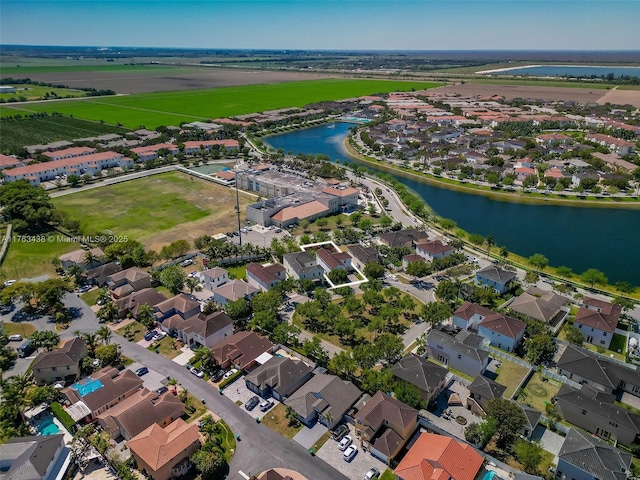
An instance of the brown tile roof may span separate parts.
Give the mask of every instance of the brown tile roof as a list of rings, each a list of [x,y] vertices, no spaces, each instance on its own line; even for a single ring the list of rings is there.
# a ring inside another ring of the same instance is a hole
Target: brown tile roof
[[[277,274],[285,271],[284,267],[278,264],[274,264],[266,266],[264,266],[258,263],[251,263],[246,266],[246,270],[247,274],[252,276],[256,278],[263,283],[268,284],[274,281],[279,279]]]
[[[258,291],[257,288],[243,281],[237,280],[233,280],[221,286],[214,289],[212,292],[223,297],[230,301],[234,301],[252,294]]]
[[[96,152],[96,148],[86,147],[72,147],[68,148],[51,152],[44,151],[41,154],[53,159],[56,158],[74,157],[83,155],[87,154],[91,154]]]
[[[251,363],[260,355],[273,349],[274,345],[266,338],[259,335],[251,331],[240,331],[228,338],[212,346],[211,349],[217,362],[221,364],[229,360],[234,364],[242,368]]]
[[[482,375],[478,375],[468,387],[469,391],[482,397],[490,400],[493,399],[501,398],[506,388],[506,387]]]
[[[106,367],[77,383],[85,384],[89,381],[97,381],[103,386],[83,396],[75,387],[75,384],[61,391],[73,404],[81,400],[89,407],[91,411],[96,411],[113,401],[126,394],[141,387],[144,381],[130,370],[125,370],[121,372],[112,367]]]
[[[323,188],[322,192],[339,197],[344,197],[355,194],[357,194],[360,192],[356,189],[351,187],[342,188],[330,186],[326,186],[328,187]]]
[[[119,312],[130,312],[134,318],[138,315],[140,307],[145,304],[153,307],[162,302],[167,300],[166,296],[160,293],[156,290],[152,288],[146,288],[139,291],[131,293],[129,296],[116,300],[116,305],[118,306]]]
[[[550,322],[553,318],[568,301],[565,297],[561,296],[549,291],[545,291],[532,287],[514,300],[509,307],[513,310],[534,319],[544,322]]]
[[[387,420],[390,425],[395,425],[399,427],[403,430],[413,423],[417,421],[417,410],[382,392],[378,391],[357,414],[357,419],[362,419],[364,425],[370,425],[376,432]]]
[[[194,300],[187,295],[182,293],[175,296],[156,305],[156,308],[161,312],[167,312],[173,309],[177,312],[182,313],[192,310],[200,305],[198,301]]]
[[[501,315],[485,307],[470,302],[466,302],[463,304],[454,311],[453,315],[465,320],[469,320],[475,315],[480,315],[486,319],[488,318],[491,319],[500,317]]]
[[[621,307],[607,302],[588,297],[584,297],[583,305],[578,311],[573,323],[579,323],[603,331],[611,333],[615,333],[621,312]]]
[[[206,339],[209,336],[233,324],[233,319],[223,312],[218,311],[208,315],[206,315],[202,312],[197,315],[183,321],[181,326],[178,328],[187,333],[192,333],[200,336]]]
[[[417,440],[409,450],[405,456],[395,469],[395,474],[404,480],[447,480],[451,479],[460,480],[473,480],[482,466],[484,458],[476,452],[474,448],[467,444],[446,436],[429,433],[421,433]]]
[[[86,352],[85,346],[85,342],[83,339],[75,337],[64,342],[64,344],[59,348],[46,352],[42,352],[37,356],[32,365],[31,369],[72,366],[77,365]]]
[[[421,243],[416,246],[416,250],[417,249],[424,251],[431,255],[436,255],[448,252],[453,250],[452,246],[443,244],[439,239],[434,241],[427,242],[425,243]]]
[[[526,327],[526,322],[509,317],[498,315],[498,318],[486,318],[479,323],[479,328],[482,327],[513,339],[516,339],[519,335],[523,333]]]
[[[129,268],[113,274],[108,278],[115,283],[119,283],[121,280],[125,280],[128,282],[135,282],[151,275],[137,267],[131,267]]]
[[[87,253],[90,252],[95,258],[100,258],[104,257],[104,251],[100,248],[95,247],[87,251],[81,249],[75,250],[59,257],[60,261],[69,261],[78,264],[84,263]]]
[[[156,471],[160,470],[164,466],[169,463],[174,463],[182,459],[186,449],[200,441],[200,435],[196,423],[188,424],[181,419],[180,418],[163,428],[156,424],[151,426],[133,438],[128,443],[129,449],[137,455],[152,468]]]
[[[379,262],[378,251],[373,247],[362,247],[358,245],[348,245],[348,250],[352,256],[364,264],[375,262]]]
[[[313,200],[304,204],[293,207],[289,206],[284,208],[271,217],[274,220],[280,222],[288,221],[296,218],[302,220],[314,215],[328,211],[328,207],[317,201]]]
[[[330,269],[333,269],[340,266],[344,266],[342,260],[350,259],[351,258],[349,254],[345,252],[335,252],[324,248],[317,249],[317,258],[321,259]]]
[[[234,180],[235,178],[235,173],[232,171],[227,171],[220,171],[215,174],[216,177],[227,180]]]

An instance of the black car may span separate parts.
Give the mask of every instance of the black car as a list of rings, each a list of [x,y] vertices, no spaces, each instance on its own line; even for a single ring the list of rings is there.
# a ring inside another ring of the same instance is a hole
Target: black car
[[[253,410],[260,402],[259,398],[258,396],[254,396],[248,400],[245,404],[245,409],[249,411]]]
[[[163,386],[159,388],[154,391],[159,395],[160,395],[168,391],[168,387],[164,386]]]
[[[147,367],[142,367],[135,370],[135,374],[139,376],[142,376],[148,373],[149,371]]]
[[[225,372],[222,368],[215,373],[215,374],[211,376],[211,380],[214,382],[217,382],[222,379],[225,373]]]
[[[346,424],[340,424],[332,433],[332,439],[338,441],[342,440],[343,437],[349,433],[349,430]]]
[[[156,332],[154,331],[153,331],[146,333],[144,336],[144,340],[146,341],[150,341],[154,339],[156,335]]]

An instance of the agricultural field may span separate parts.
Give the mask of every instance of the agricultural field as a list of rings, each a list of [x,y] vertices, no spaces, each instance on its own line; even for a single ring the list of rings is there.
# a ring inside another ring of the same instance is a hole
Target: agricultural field
[[[45,103],[5,107],[4,115],[21,111],[59,112],[63,114],[95,121],[103,121],[110,124],[120,124],[133,128],[141,126],[152,129],[162,125],[177,125],[181,122],[231,116],[287,107],[301,107],[309,103],[347,98],[385,92],[432,88],[440,85],[436,83],[371,80],[327,79],[323,80],[231,87],[203,90],[167,92],[111,97],[98,97],[60,102]]]
[[[124,236],[143,242],[146,247],[159,251],[162,246],[179,239],[185,239],[191,242],[200,235],[218,233],[232,230],[236,219],[232,213],[235,206],[235,190],[178,173],[174,172],[152,176],[55,198],[51,201],[57,208],[68,213],[70,218],[79,220],[84,233],[110,231],[115,235]],[[243,192],[240,196],[240,208],[243,213],[247,204],[256,199]]]
[[[0,93],[0,99],[9,102],[14,98],[16,102],[21,97],[25,97],[28,101],[44,99],[46,95],[53,98],[78,97],[86,97],[87,92],[75,89],[51,87],[46,86],[21,84],[22,85],[12,85],[8,84],[7,86],[12,86],[16,89],[16,93]]]
[[[23,118],[19,120],[0,120],[0,151],[5,154],[18,151],[26,146],[46,143],[61,140],[71,140],[84,137],[97,136],[109,133],[125,134],[129,130],[109,125],[69,117],[55,116],[33,118]],[[3,114],[24,114],[21,111],[2,109]]]

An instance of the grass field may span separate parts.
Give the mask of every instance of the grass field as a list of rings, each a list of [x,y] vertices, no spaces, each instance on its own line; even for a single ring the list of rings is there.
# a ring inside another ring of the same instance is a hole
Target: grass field
[[[279,434],[290,439],[304,427],[300,422],[298,427],[289,427],[289,421],[286,417],[286,408],[283,403],[279,403],[274,407],[262,418],[261,422]]]
[[[539,411],[545,413],[547,404],[551,403],[552,397],[556,395],[561,387],[560,383],[544,376],[537,372],[534,373],[523,389],[524,395],[520,395],[518,399],[521,402],[529,405]]]
[[[7,153],[30,145],[43,144],[54,141],[65,140],[69,141],[74,139],[95,136],[110,133],[124,134],[129,130],[109,125],[69,117],[55,116],[40,118],[25,118],[18,120],[0,121],[0,152]],[[3,109],[1,113],[20,114],[26,113],[21,111]]]
[[[359,80],[330,79],[309,81],[221,88],[208,90],[165,92],[112,97],[98,97],[80,100],[48,103],[11,105],[3,109],[3,115],[27,111],[59,112],[66,115],[113,124],[120,123],[133,129],[143,125],[148,128],[154,128],[161,125],[175,125],[185,121],[231,116],[288,107],[301,107],[310,103],[328,100],[334,100],[384,92],[432,88],[440,85],[435,83],[374,80]]]
[[[520,365],[501,358],[500,360],[503,365],[496,370],[497,376],[495,381],[507,387],[503,395],[503,398],[510,398],[515,391],[520,382],[522,381],[527,372],[526,368]]]
[[[36,331],[35,326],[29,323],[23,322],[13,323],[15,322],[5,322],[3,325],[4,334],[7,336],[17,334],[21,335],[23,339],[27,338]]]
[[[23,78],[25,74],[34,73],[55,73],[60,72],[64,73],[77,72],[102,72],[135,71],[152,68],[154,67],[139,65],[127,65],[114,63],[106,64],[84,65],[61,64],[43,65],[42,63],[31,65],[25,64],[21,60],[19,64],[15,62],[8,62],[4,61],[1,66],[3,75],[10,75],[14,78]]]

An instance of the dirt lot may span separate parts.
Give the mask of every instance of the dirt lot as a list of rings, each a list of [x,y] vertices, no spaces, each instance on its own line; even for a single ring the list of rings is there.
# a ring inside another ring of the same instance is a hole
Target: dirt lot
[[[208,68],[178,68],[173,69],[162,66],[154,67],[149,65],[148,70],[123,71],[69,72],[47,73],[29,73],[29,79],[40,81],[66,85],[72,87],[91,87],[97,89],[109,89],[125,94],[167,91],[205,89],[232,86],[275,83],[330,78],[335,78],[336,75],[295,72],[260,71],[249,71]]]
[[[507,85],[491,85],[467,83],[463,84],[451,85],[431,90],[431,92],[444,92],[457,93],[461,95],[473,95],[484,96],[503,95],[506,99],[521,98],[530,98],[551,101],[572,100],[580,103],[597,102],[607,94],[617,93],[618,91],[611,91],[598,89],[558,87]],[[634,93],[640,96],[640,92],[620,91],[620,93]],[[630,103],[628,100],[622,103]],[[611,101],[611,103],[621,103],[616,102]]]
[[[640,90],[623,90],[617,89],[615,90],[610,90],[602,97],[598,101],[599,104],[603,104],[608,102],[612,104],[622,105],[629,104],[640,108]]]

